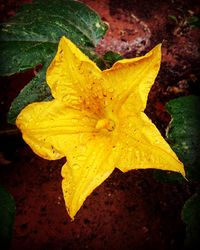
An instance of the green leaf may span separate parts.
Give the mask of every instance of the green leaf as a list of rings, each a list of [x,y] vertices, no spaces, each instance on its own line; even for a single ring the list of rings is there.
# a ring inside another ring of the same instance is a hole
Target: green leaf
[[[173,149],[177,154],[180,159],[184,164],[187,178],[190,180],[196,181],[200,180],[200,169],[199,165],[200,159],[200,131],[199,127],[200,123],[200,97],[190,95],[192,96],[182,97],[170,101],[166,106],[166,108],[171,115],[172,119],[170,124],[167,130],[167,137]]]
[[[0,237],[1,247],[5,247],[8,248],[10,239],[11,239],[12,235],[12,231],[15,215],[15,202],[12,196],[7,192],[5,190],[1,185],[0,188]]]
[[[40,72],[23,88],[18,96],[13,101],[9,110],[7,119],[9,123],[14,124],[15,124],[16,119],[21,110],[29,104],[35,102],[44,101],[48,101],[52,99],[53,99],[50,89],[46,82],[46,72],[48,65],[48,59],[46,63]]]
[[[173,15],[168,15],[168,18],[172,20],[177,24],[178,22],[177,17]]]
[[[85,5],[79,2],[70,0],[66,1],[67,0],[59,1],[38,0],[30,4],[23,5],[16,15],[8,21],[10,22],[2,24],[0,38],[1,42],[0,47],[1,57],[0,66],[0,75],[10,75],[23,70],[31,68],[39,64],[44,64],[46,60],[46,57],[53,57],[59,41],[62,36],[66,36],[84,51],[84,49],[93,51],[99,40],[106,33],[107,26],[102,22],[100,18],[95,12]]]
[[[0,64],[0,75],[11,75],[17,72],[23,71],[29,68],[33,68],[37,65],[46,63],[45,62],[47,57],[51,55],[52,59],[57,47],[57,45],[56,44],[46,43],[36,42],[16,41],[8,41],[4,42],[0,42],[0,46],[1,58],[2,62]]]
[[[105,53],[103,58],[107,66],[107,68],[111,67],[113,64],[119,60],[123,59],[123,57],[118,53],[111,51],[109,51]]]
[[[186,181],[185,180],[181,174],[179,173],[168,171],[170,172],[157,169],[153,171],[153,175],[155,179],[163,183],[178,183],[182,184]]]
[[[185,245],[185,249],[189,249],[193,250],[198,249],[200,248],[200,205],[200,195],[197,193],[196,192],[193,196],[188,199],[184,205],[182,212],[182,218],[186,225],[186,234]]]
[[[187,21],[190,27],[195,28],[199,28],[200,26],[200,17],[196,16],[191,16],[193,17],[190,17]]]
[[[76,1],[68,0],[51,1],[47,0],[38,0],[30,4],[23,5],[17,14],[7,23],[3,24],[1,34],[0,50],[1,54],[0,65],[0,75],[10,75],[30,68],[34,68],[37,65],[45,65],[42,70],[20,93],[18,97],[13,101],[8,114],[8,122],[14,124],[17,116],[24,107],[33,102],[51,100],[52,98],[50,91],[45,79],[46,70],[50,62],[53,58],[56,52],[58,43],[60,39],[63,35],[70,39],[101,68],[105,68],[103,60],[99,58],[95,51],[95,47],[101,37],[105,34],[107,27],[101,20],[97,13],[92,10],[85,5]]]

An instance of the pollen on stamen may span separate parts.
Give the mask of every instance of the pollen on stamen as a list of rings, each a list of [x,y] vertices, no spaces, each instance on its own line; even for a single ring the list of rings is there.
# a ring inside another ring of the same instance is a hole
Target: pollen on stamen
[[[97,130],[104,129],[108,130],[109,131],[113,131],[115,127],[115,124],[113,120],[109,119],[101,119],[97,121],[96,128]]]

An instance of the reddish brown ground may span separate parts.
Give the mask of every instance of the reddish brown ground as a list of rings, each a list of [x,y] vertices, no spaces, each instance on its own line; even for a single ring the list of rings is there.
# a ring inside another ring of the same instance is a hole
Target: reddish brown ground
[[[1,131],[0,181],[14,197],[16,202],[16,217],[11,245],[11,250],[36,249],[117,249],[133,249],[138,250],[153,249],[157,250],[182,249],[185,231],[184,225],[181,220],[181,209],[189,194],[186,186],[175,184],[165,184],[157,182],[154,178],[151,170],[134,171],[124,174],[117,170],[100,186],[90,195],[72,223],[66,212],[62,195],[60,171],[64,161],[46,161],[35,155],[22,141],[20,136],[5,136],[5,129],[9,127],[5,121],[5,115],[12,100],[23,86],[32,76],[32,72],[25,75],[21,74],[14,77],[1,79],[0,108],[2,120],[0,125]],[[113,49],[128,57],[143,54],[159,42],[163,43],[162,51],[163,55],[162,66],[158,77],[150,93],[146,112],[163,134],[169,121],[169,117],[164,109],[164,104],[169,100],[178,96],[199,92],[199,62],[200,57],[198,43],[200,39],[199,29],[192,29],[182,23],[191,10],[196,15],[200,12],[198,1],[169,1],[154,0],[144,1],[128,0],[124,1],[116,0],[104,0],[100,1],[84,0],[89,5],[98,11],[103,20],[108,22],[110,26],[108,33],[98,46],[98,51],[102,53],[109,49]],[[5,1],[0,6],[3,13],[2,19],[14,15],[14,11],[19,4],[26,1]],[[168,18],[169,14],[177,16],[179,20],[177,24]],[[6,159],[12,162],[6,165]]]

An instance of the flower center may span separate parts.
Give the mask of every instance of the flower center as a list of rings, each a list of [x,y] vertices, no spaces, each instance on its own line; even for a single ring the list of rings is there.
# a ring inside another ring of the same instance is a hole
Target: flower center
[[[96,129],[100,130],[101,129],[105,129],[109,131],[113,131],[115,127],[115,124],[113,120],[109,119],[101,119],[97,121],[96,125]]]

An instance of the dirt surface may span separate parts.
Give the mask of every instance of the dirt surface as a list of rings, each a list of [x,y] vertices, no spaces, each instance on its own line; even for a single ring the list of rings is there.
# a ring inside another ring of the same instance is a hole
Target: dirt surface
[[[72,222],[66,212],[62,195],[60,170],[65,160],[55,161],[47,161],[36,156],[22,140],[20,135],[15,134],[15,127],[6,124],[6,114],[12,100],[20,90],[33,76],[33,71],[24,74],[20,74],[7,78],[1,78],[0,106],[1,122],[0,127],[1,131],[0,158],[0,181],[14,197],[16,202],[16,217],[11,245],[11,250],[40,249],[96,249],[130,249],[141,250],[150,249],[159,250],[182,249],[185,235],[185,228],[181,218],[181,209],[190,192],[187,186],[178,184],[166,184],[156,181],[151,170],[142,170],[134,171],[124,174],[117,170],[89,196],[73,221]],[[154,0],[144,1],[128,0],[124,1],[116,0],[104,0],[100,1],[84,0],[84,2],[93,8],[99,13],[103,20],[109,23],[109,29],[104,39],[99,44],[97,50],[101,55],[108,50],[114,50],[121,53],[125,57],[142,55],[158,43],[162,42],[162,64],[160,72],[150,93],[146,112],[156,125],[163,135],[170,118],[163,106],[167,101],[176,97],[200,93],[199,82],[200,53],[199,48],[200,35],[198,28],[191,28],[186,21],[193,15],[197,16],[200,12],[198,1],[164,1]],[[0,4],[1,20],[5,20],[10,16],[14,15],[16,8],[25,1],[7,1]],[[5,129],[13,129],[13,135],[6,136]],[[177,17],[177,23],[169,18],[170,14]]]

